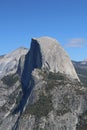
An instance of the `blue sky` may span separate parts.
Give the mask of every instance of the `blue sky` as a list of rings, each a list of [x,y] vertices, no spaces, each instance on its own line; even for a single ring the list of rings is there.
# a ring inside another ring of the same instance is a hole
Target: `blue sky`
[[[66,50],[72,60],[77,60],[77,61],[86,59],[87,57],[87,0],[0,0],[0,55],[4,54],[16,49],[17,48],[23,46],[29,48],[30,46],[30,42],[32,37],[49,36],[56,38]]]

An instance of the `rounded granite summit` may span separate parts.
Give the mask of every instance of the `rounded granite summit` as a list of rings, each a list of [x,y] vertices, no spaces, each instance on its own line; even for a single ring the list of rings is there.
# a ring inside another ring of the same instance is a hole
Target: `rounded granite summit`
[[[35,68],[38,68],[38,65],[40,69],[40,66],[41,66],[42,69],[48,70],[56,73],[59,72],[66,74],[75,79],[76,79],[80,80],[79,79],[77,75],[70,59],[68,55],[57,40],[53,38],[45,36],[45,37],[36,38],[32,38],[31,45],[31,49],[29,50],[33,53],[32,56],[33,56],[32,59],[35,59],[36,64],[37,64]],[[39,65],[39,62],[40,63],[42,64]],[[39,52],[41,53],[38,53]],[[42,56],[39,56],[40,55]]]

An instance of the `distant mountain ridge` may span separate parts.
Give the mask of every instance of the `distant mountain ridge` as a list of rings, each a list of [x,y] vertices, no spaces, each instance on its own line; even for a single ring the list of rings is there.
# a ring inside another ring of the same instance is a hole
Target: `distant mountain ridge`
[[[79,77],[82,82],[86,87],[87,85],[87,61],[86,60],[84,61],[78,61],[80,62],[72,61],[72,62],[74,66]]]

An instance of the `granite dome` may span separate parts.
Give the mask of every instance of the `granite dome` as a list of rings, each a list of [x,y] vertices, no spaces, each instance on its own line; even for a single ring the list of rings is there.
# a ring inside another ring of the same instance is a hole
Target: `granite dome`
[[[34,49],[36,50],[33,52],[37,51],[37,54],[39,50],[40,51],[41,57],[41,61],[42,65],[41,68],[50,70],[50,71],[58,73],[56,72],[59,72],[64,73],[69,75],[75,79],[78,79],[77,75],[74,68],[68,55],[57,40],[53,38],[49,37],[42,37],[38,38],[33,38],[31,44],[32,48],[31,46],[31,52],[33,48]],[[36,49],[38,50],[35,49],[36,44],[38,45],[40,50]],[[37,59],[38,61],[38,56]]]

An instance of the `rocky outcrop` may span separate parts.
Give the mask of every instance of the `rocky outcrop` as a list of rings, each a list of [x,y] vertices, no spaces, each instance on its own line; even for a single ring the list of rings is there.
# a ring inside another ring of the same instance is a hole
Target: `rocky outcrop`
[[[40,50],[42,58],[41,57],[42,63],[42,68],[44,69],[48,69],[53,72],[57,73],[58,72],[64,73],[73,77],[74,78],[78,79],[77,75],[76,74],[73,66],[68,55],[67,54],[57,41],[55,39],[48,37],[40,37],[42,38],[34,39],[33,39],[31,44],[33,44],[33,41],[40,46]]]
[[[21,113],[21,117],[19,112],[14,114],[8,114],[1,124],[0,129],[3,130],[7,128],[9,129],[7,130],[45,130],[77,130],[77,124],[80,125],[80,118],[87,109],[87,94],[86,96],[87,89],[82,86],[81,83],[74,80],[73,81],[68,77],[67,76],[60,73],[53,73],[51,72],[47,73],[39,69],[35,69],[32,73],[32,75],[35,85],[32,90],[30,95],[28,99],[26,107],[23,113]],[[85,117],[87,116],[85,113]]]
[[[0,78],[4,76],[5,75],[12,74],[16,72],[18,68],[19,60],[22,55],[26,55],[26,54],[28,51],[28,49],[22,47],[20,48],[19,48],[16,50],[8,54],[1,57],[0,60]]]
[[[79,79],[76,73],[71,61],[69,57],[62,47],[61,46],[55,39],[48,37],[42,37],[40,38],[33,38],[31,42],[31,47],[27,55],[26,54],[25,63],[24,70],[22,76],[22,80],[23,88],[26,89],[29,85],[29,79],[30,81],[32,71],[36,68],[43,69],[45,71],[50,71],[56,73],[58,72],[63,73],[69,76],[74,79],[78,79],[79,81]]]
[[[75,71],[70,59],[67,54],[57,41],[55,39],[47,37],[42,37],[37,39],[33,38],[31,42],[31,47],[27,54],[21,57],[19,60],[18,68],[15,74],[11,74],[4,77],[0,80],[0,83],[2,83],[1,89],[4,85],[5,91],[9,89],[9,93],[4,96],[2,96],[4,101],[0,108],[0,130],[55,130],[80,130],[79,127],[83,128],[83,130],[86,130],[87,126],[86,120],[87,118],[87,88],[84,87],[79,80],[79,79]],[[21,77],[21,80],[18,78]],[[11,81],[13,82],[8,82]]]
[[[0,57],[0,123],[6,118],[6,120],[8,116],[15,107],[17,107],[18,103],[19,99],[20,100],[22,96],[22,89],[20,79],[18,74],[16,74],[20,71],[18,69],[20,58],[25,56],[28,51],[28,49],[22,47],[20,48],[19,48],[16,50],[8,54],[1,56]],[[8,128],[0,128],[0,129],[4,130]],[[7,127],[6,125],[5,127]]]

